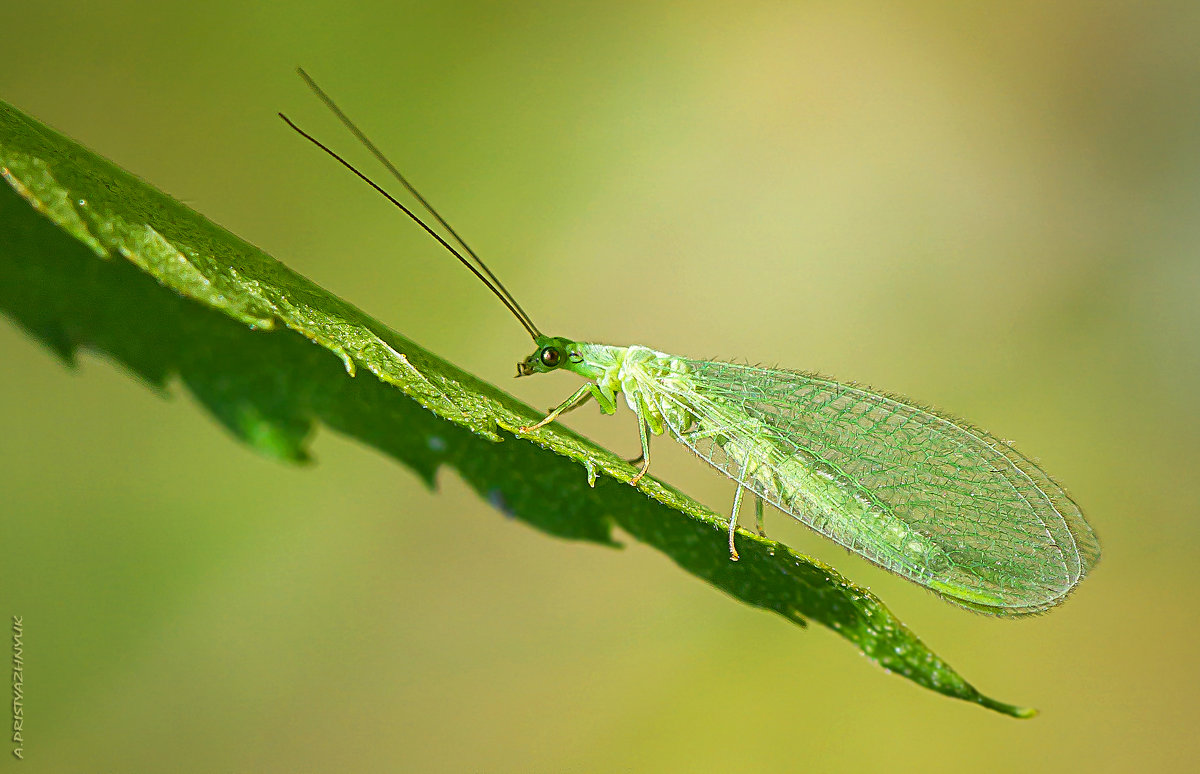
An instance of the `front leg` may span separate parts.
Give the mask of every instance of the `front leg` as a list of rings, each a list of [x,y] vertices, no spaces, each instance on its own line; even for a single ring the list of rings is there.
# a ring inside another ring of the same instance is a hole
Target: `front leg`
[[[560,415],[581,405],[590,398],[595,398],[603,412],[607,414],[615,413],[616,407],[615,401],[611,400],[604,395],[596,384],[588,383],[583,386],[536,424],[531,426],[523,426],[518,430],[523,433],[536,430],[552,422]]]

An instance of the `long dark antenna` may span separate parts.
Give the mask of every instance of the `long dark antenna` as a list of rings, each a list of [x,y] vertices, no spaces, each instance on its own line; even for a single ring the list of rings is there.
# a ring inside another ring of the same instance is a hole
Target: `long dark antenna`
[[[334,151],[298,126],[281,112],[278,116],[294,130],[326,153],[370,186],[419,225],[453,255],[490,289],[513,314],[535,340],[542,334],[512,300],[489,282],[488,278],[440,235],[420,219],[415,213]]]
[[[494,292],[518,318],[535,339],[540,334],[529,316],[499,279],[486,265],[458,233],[419,192],[387,157],[345,113],[303,68],[297,68],[298,73],[313,92],[355,136],[363,145],[449,234],[475,263],[473,267],[459,251],[451,247],[407,208],[401,208],[428,232],[432,234]],[[328,148],[300,129],[292,122],[284,117],[291,127],[320,147],[379,191],[378,186]],[[487,278],[480,276],[480,269]],[[399,206],[391,196],[387,197]]]

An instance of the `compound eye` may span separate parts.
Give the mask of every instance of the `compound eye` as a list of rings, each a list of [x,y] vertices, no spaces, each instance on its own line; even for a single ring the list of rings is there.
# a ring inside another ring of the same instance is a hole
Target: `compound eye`
[[[540,359],[543,365],[549,368],[554,368],[559,365],[561,358],[561,354],[556,348],[550,347],[545,347],[540,354]]]

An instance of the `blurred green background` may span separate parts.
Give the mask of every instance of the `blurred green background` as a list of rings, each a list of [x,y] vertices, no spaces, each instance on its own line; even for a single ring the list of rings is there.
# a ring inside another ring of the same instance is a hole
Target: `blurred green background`
[[[6,320],[0,326],[0,614],[25,618],[27,771],[540,771],[1189,770],[1198,755],[1196,554],[1200,548],[1200,131],[1200,6],[1194,3],[660,3],[80,3],[3,1],[0,97],[110,158],[424,345],[537,406],[552,406],[577,386],[567,375],[512,382],[509,374],[530,343],[498,303],[414,227],[281,125],[278,109],[363,163],[367,159],[292,73],[301,63],[331,92],[485,256],[544,330],[582,338],[815,370],[914,396],[1014,440],[1069,486],[1103,539],[1104,560],[1067,605],[1041,618],[1005,622],[966,613],[837,549],[775,512],[767,530],[867,585],[983,692],[1043,710],[1023,723],[924,691],[871,665],[837,636],[738,605],[636,543],[621,551],[558,541],[502,517],[447,473],[434,494],[392,461],[327,432],[315,439],[316,466],[288,468],[239,447],[178,388],[166,400],[95,356],[72,372]],[[657,444],[655,474],[723,512],[733,487],[683,451]],[[638,447],[631,415],[604,418],[593,408],[570,415],[567,424],[632,458]]]

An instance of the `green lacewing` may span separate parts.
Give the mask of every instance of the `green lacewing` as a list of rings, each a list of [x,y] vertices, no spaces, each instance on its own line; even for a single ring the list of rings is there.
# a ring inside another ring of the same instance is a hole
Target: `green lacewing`
[[[465,266],[507,307],[534,340],[536,350],[516,365],[518,377],[563,370],[582,376],[587,382],[538,423],[520,430],[529,434],[591,399],[608,415],[616,412],[620,395],[636,417],[643,455],[630,483],[636,486],[649,469],[651,437],[666,435],[683,444],[737,485],[728,530],[730,557],[736,561],[735,532],[743,492],[754,493],[760,533],[764,501],[844,547],[962,607],[994,615],[1017,616],[1040,612],[1062,602],[1099,560],[1099,541],[1073,499],[1037,464],[1000,439],[961,420],[894,395],[809,373],[679,357],[642,346],[612,346],[544,335],[491,270],[386,157],[306,73],[299,70],[307,85],[445,231],[445,237],[343,158],[280,114],[288,125],[355,174],[417,223]]]

